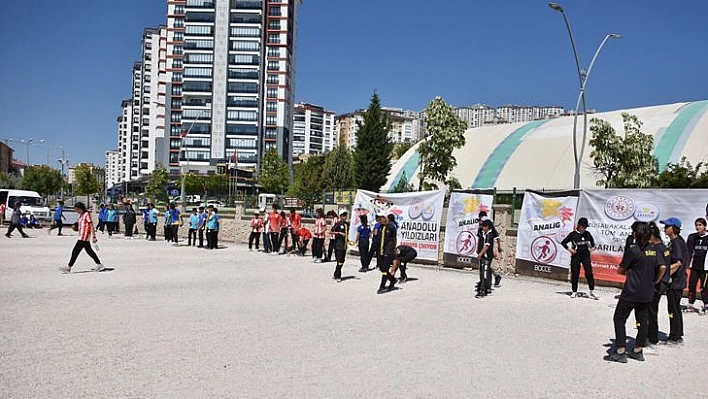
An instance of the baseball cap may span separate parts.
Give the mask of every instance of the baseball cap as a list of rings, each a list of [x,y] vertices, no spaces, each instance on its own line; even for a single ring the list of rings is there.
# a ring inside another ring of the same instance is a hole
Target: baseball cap
[[[682,227],[682,223],[681,222],[678,218],[674,217],[670,217],[668,218],[659,222],[661,223],[668,226],[674,226],[678,228],[680,228]]]
[[[387,216],[386,212],[382,211],[380,211],[375,215],[378,217],[385,217]]]

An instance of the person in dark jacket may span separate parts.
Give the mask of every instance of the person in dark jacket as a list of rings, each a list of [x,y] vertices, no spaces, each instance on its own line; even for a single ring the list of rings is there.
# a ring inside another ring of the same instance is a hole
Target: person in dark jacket
[[[132,206],[132,204],[128,203],[125,208],[123,215],[123,221],[125,229],[125,236],[132,238],[137,218],[136,214]]]
[[[587,229],[589,224],[587,218],[583,217],[577,221],[577,228],[566,237],[560,244],[571,253],[571,283],[572,289],[571,298],[575,298],[579,295],[577,294],[581,263],[582,264],[589,287],[590,292],[589,297],[599,301],[599,297],[594,294],[595,283],[592,271],[592,267],[590,257],[595,248],[594,238]],[[570,248],[566,245],[573,244]]]
[[[23,238],[28,238],[29,236],[24,232],[20,223],[20,220],[22,216],[21,207],[21,202],[16,202],[13,208],[13,211],[8,229],[5,235],[7,238],[11,238],[11,233],[16,229],[19,231]]]
[[[688,264],[688,253],[686,243],[680,234],[682,225],[680,219],[671,217],[659,222],[664,224],[664,231],[670,240],[668,247],[670,252],[670,282],[667,291],[667,299],[670,324],[670,332],[666,343],[670,345],[678,345],[683,344],[683,317],[680,303],[684,289],[687,285],[686,268]]]

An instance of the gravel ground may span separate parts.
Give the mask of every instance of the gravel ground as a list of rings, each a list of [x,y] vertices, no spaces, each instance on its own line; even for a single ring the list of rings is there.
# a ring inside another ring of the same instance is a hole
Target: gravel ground
[[[332,282],[333,263],[311,264],[308,257],[270,256],[233,245],[216,251],[168,246],[162,242],[100,237],[100,258],[114,271],[90,273],[91,260],[83,253],[70,276],[56,270],[67,260],[76,237],[48,237],[44,231],[34,231],[31,239],[0,240],[0,396],[5,397],[227,397],[533,397],[604,396],[692,397],[705,394],[700,375],[707,365],[708,317],[685,315],[686,344],[679,348],[662,348],[644,363],[612,364],[602,360],[613,332],[612,317],[617,289],[599,290],[601,301],[568,298],[569,285],[508,276],[492,296],[480,300],[472,297],[476,274],[412,267],[408,274],[415,279],[396,291],[376,296],[379,273],[357,273],[358,260],[350,256],[344,270],[345,282]],[[668,322],[663,301],[659,327],[665,332]],[[635,333],[630,321],[627,333]]]

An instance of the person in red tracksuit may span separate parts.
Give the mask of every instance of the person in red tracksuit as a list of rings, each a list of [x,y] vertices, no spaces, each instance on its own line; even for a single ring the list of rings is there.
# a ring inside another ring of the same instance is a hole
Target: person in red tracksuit
[[[258,252],[259,248],[259,244],[261,232],[263,225],[263,221],[260,217],[259,212],[255,212],[254,216],[250,222],[251,232],[249,237],[249,241],[248,248],[252,251],[254,239],[255,241],[255,247]]]

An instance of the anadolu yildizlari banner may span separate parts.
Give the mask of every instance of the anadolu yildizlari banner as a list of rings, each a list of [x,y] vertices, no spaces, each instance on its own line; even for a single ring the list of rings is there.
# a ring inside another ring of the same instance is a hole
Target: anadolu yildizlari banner
[[[617,189],[615,190],[585,190],[581,192],[578,210],[578,217],[586,217],[590,223],[588,229],[594,238],[596,249],[591,255],[594,279],[613,282],[624,282],[624,276],[618,275],[617,270],[623,256],[625,241],[631,233],[631,226],[635,221],[646,222],[655,222],[663,233],[663,226],[660,221],[670,217],[678,217],[682,223],[682,236],[686,239],[690,233],[694,232],[694,221],[699,217],[704,217],[708,212],[708,189]],[[668,238],[664,236],[663,241],[668,244]],[[581,268],[581,276],[585,275]]]
[[[493,196],[493,190],[467,190],[463,191],[453,191],[450,196],[445,231],[445,239],[443,259],[445,266],[464,268],[476,263],[477,251],[477,235],[479,224],[479,213],[484,210],[491,219],[492,214]]]
[[[406,245],[416,249],[419,259],[437,261],[439,248],[441,218],[445,194],[444,190],[403,193],[381,194],[364,190],[358,190],[353,206],[349,241],[355,241],[358,228],[361,224],[360,215],[366,215],[370,225],[373,229],[375,215],[380,212],[393,215],[398,226],[398,245]]]
[[[570,262],[570,253],[561,246],[562,241],[575,227],[576,210],[578,205],[578,191],[570,191],[550,193],[543,193],[532,191],[526,191],[524,198],[518,229],[516,253],[516,271],[521,274],[539,276],[567,281]]]

